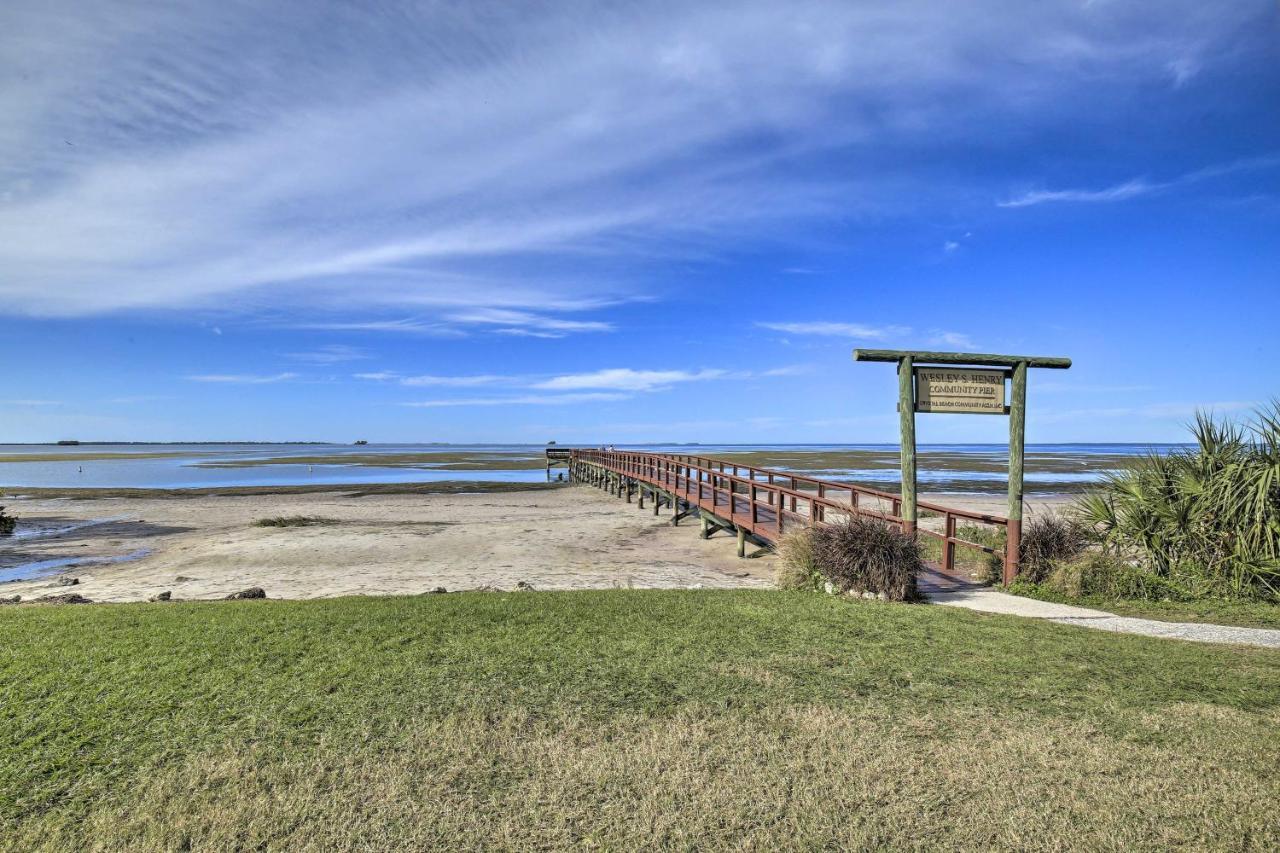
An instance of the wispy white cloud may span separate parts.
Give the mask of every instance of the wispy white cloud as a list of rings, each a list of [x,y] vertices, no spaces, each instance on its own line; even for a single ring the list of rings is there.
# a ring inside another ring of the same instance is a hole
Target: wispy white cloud
[[[1034,415],[1035,420],[1045,423],[1068,422],[1080,422],[1102,419],[1169,419],[1190,420],[1199,412],[1207,412],[1215,414],[1225,414],[1254,409],[1259,405],[1256,401],[1209,401],[1196,403],[1190,402],[1163,402],[1129,406],[1047,410],[1037,411]]]
[[[611,323],[599,321],[575,320],[510,309],[487,308],[451,314],[447,321],[465,326],[491,326],[496,333],[508,335],[544,338],[561,338],[573,333],[608,332],[614,328]]]
[[[1226,163],[1213,165],[1187,173],[1166,181],[1152,181],[1146,178],[1136,178],[1114,185],[1097,189],[1033,190],[996,203],[999,207],[1016,208],[1056,202],[1097,203],[1117,202],[1176,188],[1192,185],[1211,179],[1237,173],[1280,166],[1280,156],[1265,156],[1237,160]]]
[[[608,332],[614,329],[613,324],[605,321],[579,320],[539,313],[501,308],[475,308],[463,311],[444,312],[432,318],[412,317],[350,321],[313,321],[288,323],[289,327],[315,330],[330,331],[415,334],[432,337],[455,338],[465,337],[477,329],[503,335],[542,338],[562,338],[571,334]],[[584,311],[587,305],[573,307]]]
[[[1154,386],[1147,384],[1113,384],[1081,382],[1074,382],[1068,379],[1063,380],[1035,381],[1034,386],[1036,393],[1045,392],[1052,393],[1067,392],[1097,394],[1116,393],[1133,393],[1153,390]]]
[[[759,373],[759,376],[767,378],[784,377],[790,377],[808,374],[812,372],[814,368],[810,365],[788,365],[784,366],[765,370]]]
[[[544,406],[578,404],[590,402],[607,402],[627,399],[629,395],[616,393],[577,393],[579,394],[527,395],[500,397],[444,399],[408,402],[401,405],[416,408],[492,407],[503,406]]]
[[[910,333],[910,328],[896,325],[880,326],[856,323],[821,321],[809,321],[807,322],[756,322],[758,327],[800,336],[827,336],[871,340],[880,340],[892,337],[899,337]]]
[[[729,375],[728,371],[717,369],[705,369],[697,371],[673,370],[636,370],[628,368],[613,368],[584,373],[563,375],[536,383],[532,387],[541,390],[572,391],[587,389],[609,389],[635,392],[665,389],[677,384],[724,378]]]
[[[682,370],[639,370],[628,368],[614,368],[548,377],[543,376],[487,374],[473,375],[408,375],[387,371],[352,374],[355,379],[382,382],[394,382],[407,387],[437,387],[460,388],[505,386],[526,388],[541,391],[577,392],[584,391],[652,392],[665,390],[680,384],[720,379],[727,380],[743,380],[797,376],[810,371],[809,365],[787,365],[758,371],[745,370],[733,371],[720,369]]]
[[[293,360],[306,363],[321,365],[334,364],[371,358],[370,354],[361,348],[340,344],[331,344],[321,346],[311,351],[288,353],[287,357]]]
[[[451,325],[437,321],[429,321],[417,318],[398,318],[396,319],[381,319],[342,321],[316,321],[287,324],[289,328],[323,331],[397,333],[452,338],[465,336],[465,332]]]
[[[930,345],[955,348],[972,352],[979,349],[979,345],[967,334],[947,331],[940,331],[934,333],[930,340]]]
[[[411,387],[474,387],[507,383],[512,382],[512,377],[495,375],[452,376],[420,375],[418,376],[408,376],[399,378],[400,384]]]
[[[1078,189],[1028,191],[1018,196],[999,202],[997,206],[1011,208],[1024,207],[1053,202],[1107,202],[1122,201],[1166,188],[1170,184],[1164,183],[1152,183],[1142,179],[1134,179],[1112,186],[1094,190]]]
[[[798,336],[836,337],[857,340],[880,341],[905,338],[916,334],[916,330],[908,326],[890,325],[881,326],[865,324],[827,321],[810,321],[806,322],[758,322],[756,326]],[[926,340],[928,345],[975,351],[979,347],[967,333],[943,330],[934,330],[927,333],[921,333],[919,339]]]
[[[353,378],[369,381],[382,382],[393,382],[408,387],[446,387],[459,388],[489,386],[506,384],[511,385],[520,384],[525,381],[521,377],[489,374],[448,376],[442,375],[405,375],[391,371],[353,373]]]
[[[189,381],[205,383],[244,384],[252,385],[261,384],[270,384],[288,381],[298,378],[298,374],[291,372],[283,372],[271,375],[227,374],[212,374],[192,375],[185,377]]]
[[[49,400],[45,399],[9,399],[7,400],[0,400],[0,405],[19,407],[50,407],[63,405],[62,401]]]
[[[751,0],[738,4],[613,4],[583,13],[579,5],[424,4],[366,8],[183,0],[139,7],[85,0],[72,16],[41,0],[9,0],[0,19],[0,308],[9,314],[80,315],[122,310],[226,306],[234,293],[247,312],[271,307],[295,316],[317,306],[346,315],[322,328],[457,335],[456,322],[434,329],[431,321],[461,306],[539,312],[553,305],[635,297],[637,284],[619,275],[619,257],[640,261],[679,239],[707,241],[724,232],[775,236],[816,217],[895,209],[928,187],[908,169],[888,176],[877,165],[852,174],[845,183],[797,179],[791,165],[833,146],[894,142],[982,125],[965,118],[1017,106],[1020,121],[1038,110],[1056,111],[1081,80],[1147,81],[1191,74],[1187,57],[1207,57],[1239,27],[1245,12],[1181,0],[1155,18],[1118,4],[1002,3],[994,13],[958,17],[945,5],[916,0],[892,4]],[[544,336],[592,331],[519,323],[495,326],[508,335]],[[429,319],[413,324],[385,322],[391,311],[419,311]],[[315,45],[341,31],[341,44],[316,62]]]
[[[155,402],[173,399],[170,395],[127,395],[107,399],[105,403],[116,405],[134,405],[142,403]]]

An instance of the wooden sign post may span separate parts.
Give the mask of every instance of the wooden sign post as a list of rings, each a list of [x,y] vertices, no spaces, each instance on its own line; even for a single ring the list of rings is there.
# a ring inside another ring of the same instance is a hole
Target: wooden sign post
[[[896,362],[898,367],[901,444],[901,516],[904,531],[913,535],[917,528],[917,475],[915,429],[915,413],[1009,414],[1008,524],[1003,580],[1006,586],[1018,575],[1023,506],[1023,473],[1025,438],[1026,381],[1028,367],[1059,369],[1070,368],[1071,359],[1061,358],[965,353],[856,349],[854,361]],[[1009,403],[1005,403],[1005,379],[1011,380]]]

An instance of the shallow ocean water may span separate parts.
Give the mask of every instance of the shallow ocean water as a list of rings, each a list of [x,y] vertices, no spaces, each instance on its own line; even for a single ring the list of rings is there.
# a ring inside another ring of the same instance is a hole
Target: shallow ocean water
[[[185,488],[438,482],[447,481],[544,482],[543,445],[328,445],[324,444],[128,445],[87,444],[67,447],[44,445],[0,445],[0,490],[11,492],[25,488]],[[630,445],[618,448],[712,456],[745,452],[786,454],[787,469],[813,476],[879,485],[897,481],[895,445]],[[1170,445],[1090,444],[1066,445],[1027,445],[1026,482],[1044,492],[1059,484],[1066,488],[1099,480],[1117,467],[1117,459],[1149,451],[1166,452]],[[921,445],[920,483],[933,491],[967,490],[1004,481],[1004,445]],[[865,453],[878,460],[872,467],[834,468],[820,456],[834,452]],[[243,461],[328,456],[324,464],[283,463],[248,467],[217,467]],[[379,465],[368,457],[421,454],[426,458],[414,465]],[[501,466],[503,459],[510,459],[513,467],[471,468],[456,462],[461,453],[487,465]],[[929,468],[930,454],[945,455],[950,460],[946,468]],[[445,463],[428,461],[435,454],[448,454]],[[120,454],[119,458],[95,459],[105,453]],[[54,460],[36,458],[51,455],[64,457]],[[808,454],[814,457],[814,465],[805,464]],[[344,461],[345,456],[367,457]]]

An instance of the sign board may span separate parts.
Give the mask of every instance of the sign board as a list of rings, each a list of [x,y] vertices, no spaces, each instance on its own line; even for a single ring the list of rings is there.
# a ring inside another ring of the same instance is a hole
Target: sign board
[[[915,379],[915,411],[923,413],[951,413],[1006,414],[1005,391],[1006,372],[1002,370],[991,370],[920,367],[914,369]]]

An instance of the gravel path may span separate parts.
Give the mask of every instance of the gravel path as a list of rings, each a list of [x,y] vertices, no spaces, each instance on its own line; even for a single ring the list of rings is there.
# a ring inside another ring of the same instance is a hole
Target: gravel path
[[[1201,642],[1280,648],[1280,630],[1238,627],[1198,623],[1176,623],[1130,617],[1109,616],[1105,617],[1067,617],[1055,618],[1050,621],[1110,631]]]
[[[1200,642],[1280,648],[1280,630],[1226,626],[1198,623],[1180,623],[1119,616],[1101,611],[1026,598],[982,587],[953,591],[926,591],[926,597],[933,603],[985,612],[1045,619],[1058,623],[1109,631]]]

